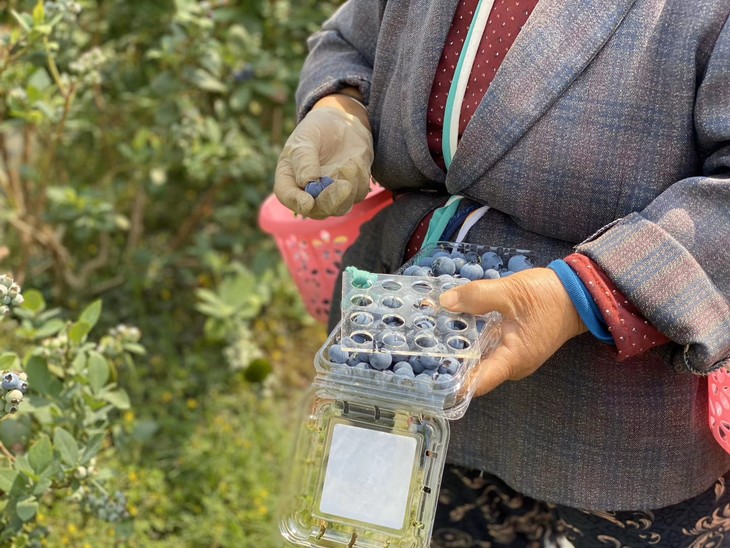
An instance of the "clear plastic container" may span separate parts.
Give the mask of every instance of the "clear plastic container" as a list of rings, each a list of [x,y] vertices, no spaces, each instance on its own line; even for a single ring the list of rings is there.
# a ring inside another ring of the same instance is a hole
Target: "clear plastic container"
[[[398,275],[372,275],[368,287],[353,285],[351,277],[343,276],[343,318],[314,358],[316,376],[305,402],[280,523],[281,535],[292,544],[313,547],[427,547],[430,540],[449,438],[449,421],[463,417],[478,383],[481,358],[496,348],[501,336],[501,317],[496,312],[481,316],[448,313],[437,306],[430,307],[430,315],[413,305],[425,296],[436,306],[441,292],[469,280],[402,275],[406,268],[441,250],[498,253],[506,265],[510,258],[520,254],[535,260],[529,251],[442,242],[424,249],[400,269]],[[395,364],[405,362],[411,364],[411,373],[400,375]],[[428,333],[436,343],[417,344],[418,334]],[[455,336],[469,345],[448,345]],[[388,316],[395,315],[404,321],[388,322]],[[414,288],[418,283],[426,283],[428,290]],[[383,299],[396,299],[383,305]]]

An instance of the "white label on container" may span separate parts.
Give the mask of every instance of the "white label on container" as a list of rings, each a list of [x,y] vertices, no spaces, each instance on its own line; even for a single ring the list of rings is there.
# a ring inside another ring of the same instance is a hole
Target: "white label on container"
[[[319,509],[328,514],[394,529],[402,529],[405,519],[417,442],[415,438],[337,423],[334,427]]]

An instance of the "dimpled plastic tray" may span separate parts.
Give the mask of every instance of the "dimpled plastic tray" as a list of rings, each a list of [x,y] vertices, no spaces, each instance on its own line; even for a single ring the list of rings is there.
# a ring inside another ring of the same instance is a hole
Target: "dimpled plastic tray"
[[[340,342],[342,349],[351,352],[387,352],[402,356],[424,355],[440,358],[473,359],[481,356],[476,316],[450,312],[439,305],[439,297],[443,292],[470,281],[466,279],[382,274],[369,274],[365,278],[347,270],[343,276],[343,291]]]

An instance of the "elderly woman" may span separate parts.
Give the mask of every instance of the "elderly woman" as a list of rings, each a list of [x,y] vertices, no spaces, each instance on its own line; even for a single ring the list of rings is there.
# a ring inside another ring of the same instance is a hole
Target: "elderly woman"
[[[730,3],[726,0],[443,0],[350,0],[311,38],[297,98],[300,122],[281,152],[274,192],[293,211],[314,218],[342,215],[367,194],[369,175],[396,194],[395,202],[365,226],[343,262],[376,272],[394,271],[419,248],[435,209],[459,219],[478,208],[480,216],[465,238],[469,242],[527,248],[555,262],[501,279],[474,281],[441,297],[451,310],[478,313],[498,309],[505,317],[502,345],[485,361],[477,395],[463,420],[454,422],[434,539],[434,546],[538,545],[550,531],[562,531],[576,546],[720,546],[730,526],[729,455],[715,442],[707,426],[707,373],[730,364]],[[323,175],[336,180],[315,199],[301,189]],[[443,208],[449,194],[464,198]]]

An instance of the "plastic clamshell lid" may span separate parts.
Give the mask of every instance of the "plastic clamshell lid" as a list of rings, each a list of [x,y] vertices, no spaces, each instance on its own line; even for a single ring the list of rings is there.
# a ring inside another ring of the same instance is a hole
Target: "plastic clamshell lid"
[[[370,279],[362,280],[351,272],[345,271],[342,279],[343,295],[341,307],[340,344],[347,351],[371,351],[379,349],[405,356],[426,355],[443,358],[478,359],[481,355],[476,315],[453,313],[440,306],[439,297],[443,292],[468,282],[465,278],[391,275],[385,274],[371,275]]]
[[[290,490],[280,523],[281,534],[292,544],[304,546],[421,547],[427,545],[430,538],[449,437],[449,423],[442,417],[413,412],[410,408],[385,407],[349,394],[344,395],[336,388],[318,386],[311,391],[307,400],[305,418],[299,432],[288,485]]]

